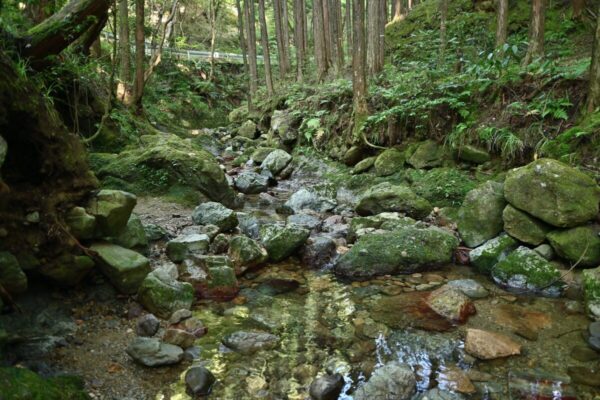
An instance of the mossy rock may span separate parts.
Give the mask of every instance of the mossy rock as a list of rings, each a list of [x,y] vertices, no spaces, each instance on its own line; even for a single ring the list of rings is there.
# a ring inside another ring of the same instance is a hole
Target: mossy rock
[[[594,180],[582,172],[558,161],[549,159],[539,159],[526,166],[509,171],[504,186],[505,197],[513,206],[551,225],[558,227],[574,227],[582,224],[594,218],[599,213],[600,189]]]
[[[119,235],[125,228],[133,210],[137,202],[137,197],[134,195],[125,191],[104,189],[99,191],[90,201],[86,209],[87,213],[95,217],[97,233],[98,237],[113,237]]]
[[[501,183],[489,181],[480,185],[468,193],[459,211],[458,230],[464,242],[470,247],[474,247],[478,246],[486,241],[495,237],[503,230],[503,223],[502,214],[506,204],[503,194],[503,187]]]
[[[296,253],[306,241],[310,234],[310,230],[296,225],[281,226],[273,224],[271,225],[264,225],[260,227],[260,235],[261,241],[268,253],[269,259],[275,262],[282,261]]]
[[[266,262],[268,258],[268,253],[266,249],[262,247],[259,243],[246,236],[235,236],[229,243],[229,250],[228,254],[236,271],[237,276],[241,274],[247,270],[258,266]]]
[[[413,218],[421,219],[427,216],[431,211],[433,207],[427,200],[414,193],[409,187],[402,185],[394,185],[384,182],[367,190],[359,200],[356,210],[359,215],[373,215],[385,212],[401,212]]]
[[[48,278],[57,285],[64,286],[74,286],[80,283],[95,266],[95,262],[88,256],[76,256],[69,254],[65,254],[50,263],[47,263],[41,266],[38,270],[41,275]]]
[[[177,281],[177,272],[176,268],[162,267],[150,272],[143,281],[138,291],[138,300],[146,309],[162,318],[169,318],[173,312],[182,309],[190,309],[194,299],[194,289],[190,283],[182,282]]]
[[[96,233],[96,218],[86,212],[86,210],[82,207],[74,207],[65,215],[65,221],[71,234],[76,238],[80,240],[85,240],[92,239]]]
[[[387,176],[392,175],[402,169],[403,169],[405,161],[405,157],[404,153],[397,149],[387,149],[378,156],[374,164],[375,170],[375,174],[379,176]]]
[[[142,252],[145,252],[148,246],[148,240],[145,229],[138,215],[132,214],[128,221],[126,226],[119,236],[114,239],[115,243],[123,247],[130,249],[135,249]]]
[[[353,146],[348,149],[344,155],[343,160],[344,164],[348,166],[354,166],[358,164],[363,158],[365,151],[364,147],[357,146]]]
[[[345,254],[339,258],[334,268],[336,274],[345,278],[356,280],[364,280],[376,276],[390,274],[408,274],[429,267],[439,266],[451,262],[455,250],[459,242],[451,232],[435,227],[427,228],[406,227],[390,232],[369,234],[361,237],[355,245]]]
[[[566,260],[581,267],[594,267],[600,264],[600,226],[586,226],[578,227],[566,230],[550,232],[547,237],[552,247],[560,257]]]
[[[243,137],[245,138],[254,139],[256,138],[257,131],[257,127],[255,123],[250,120],[248,120],[242,124],[238,130],[238,134]]]
[[[90,249],[98,254],[98,258],[100,269],[108,278],[113,285],[121,292],[127,294],[132,294],[136,292],[144,279],[150,271],[150,267],[149,260],[140,254],[128,249],[109,243],[97,243],[90,246]]]
[[[428,139],[427,141],[420,143],[411,156],[407,159],[407,163],[417,169],[432,168],[441,166],[447,158],[447,152],[445,148],[434,141]]]
[[[214,201],[220,202],[228,206],[235,206],[235,193],[229,185],[225,176],[214,156],[202,148],[193,145],[190,140],[184,140],[174,135],[147,135],[140,138],[141,144],[127,149],[111,161],[99,167],[96,171],[97,175],[106,183],[113,185],[125,184],[128,189],[140,194],[152,194],[163,195],[168,193],[173,186],[184,186],[199,192]]]
[[[544,242],[547,234],[552,228],[543,222],[531,216],[526,213],[515,208],[509,204],[506,207],[503,212],[504,229],[508,234],[522,242],[525,243],[536,246]]]
[[[16,294],[24,292],[27,290],[28,282],[27,277],[21,268],[18,259],[12,254],[5,251],[0,251],[0,283],[5,290],[12,294]]]
[[[490,274],[494,266],[519,246],[518,242],[507,234],[503,233],[497,237],[489,240],[480,246],[472,250],[469,255],[470,257],[470,263],[478,269],[482,274]]]
[[[586,303],[586,307],[588,311],[594,319],[600,319],[600,267],[592,269],[587,269],[582,272],[583,290],[584,298]]]
[[[369,157],[362,160],[355,165],[351,172],[353,174],[360,174],[369,171],[374,165],[377,158],[377,157],[373,156],[375,157]]]
[[[463,145],[455,150],[456,157],[461,160],[469,162],[475,164],[483,164],[486,162],[491,160],[491,157],[488,151],[471,145]]]
[[[391,231],[408,226],[414,225],[417,221],[409,217],[402,216],[401,214],[394,212],[387,212],[376,215],[364,217],[354,217],[350,222],[348,232],[347,240],[352,243],[361,236],[360,232],[370,229],[379,229]]]
[[[260,164],[265,160],[270,153],[276,150],[276,148],[272,147],[258,147],[252,154],[250,157],[255,163]]]
[[[250,114],[247,106],[241,106],[231,111],[228,116],[229,122],[234,123],[241,123],[246,120],[248,119]]]
[[[0,398],[3,400],[89,400],[90,398],[85,391],[84,382],[81,378],[70,376],[62,376],[44,379],[37,374],[30,370],[23,368],[0,367]]]
[[[493,267],[492,272],[492,277],[498,282],[507,287],[528,292],[559,294],[564,288],[564,282],[562,282],[560,272],[553,264],[542,257],[536,252],[526,247],[522,246],[516,249]]]
[[[477,182],[467,173],[455,168],[436,168],[429,170],[408,170],[406,176],[411,183],[411,187],[415,193],[426,199],[435,206],[440,207],[446,207],[451,206],[456,207],[461,205],[468,192],[477,187]]]

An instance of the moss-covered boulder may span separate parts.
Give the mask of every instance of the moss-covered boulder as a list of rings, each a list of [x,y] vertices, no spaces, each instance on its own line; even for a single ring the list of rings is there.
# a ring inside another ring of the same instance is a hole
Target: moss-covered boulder
[[[503,187],[501,183],[489,181],[480,185],[468,193],[459,211],[458,218],[458,230],[464,242],[470,247],[474,247],[478,246],[486,241],[495,237],[503,230],[503,224],[502,214],[506,204],[503,194]]]
[[[583,290],[586,307],[588,313],[593,319],[600,320],[600,267],[592,269],[587,269],[582,272]]]
[[[81,207],[75,207],[65,214],[65,221],[70,233],[76,238],[80,240],[86,240],[94,238],[96,231],[96,218],[86,212],[85,208]]]
[[[352,243],[365,234],[379,229],[391,231],[405,227],[414,225],[417,221],[409,217],[406,217],[396,212],[387,212],[376,215],[364,217],[354,217],[350,222],[348,232],[347,240]]]
[[[120,246],[108,243],[97,243],[90,246],[90,249],[98,254],[98,258],[100,269],[108,278],[113,285],[121,292],[127,294],[131,294],[136,293],[143,280],[147,276],[150,271],[150,267],[149,260],[145,257],[138,253]]]
[[[252,153],[250,158],[257,164],[261,164],[267,157],[269,154],[276,150],[276,148],[270,147],[259,147]]]
[[[119,235],[125,228],[133,210],[137,202],[136,196],[130,193],[118,190],[100,190],[90,201],[86,210],[89,214],[95,217],[96,225],[99,236],[112,237]]]
[[[594,267],[600,265],[600,226],[595,225],[593,226],[583,226],[565,230],[560,230],[551,232],[546,236],[552,247],[560,257],[568,261],[581,267]]]
[[[482,164],[486,162],[491,160],[491,156],[486,150],[470,145],[464,145],[454,150],[458,159],[475,164]]]
[[[227,232],[236,228],[238,224],[237,214],[232,210],[219,203],[213,202],[207,202],[201,204],[195,208],[192,214],[192,219],[195,224],[202,225],[214,225],[218,227],[221,232]]]
[[[228,182],[215,157],[201,147],[194,145],[191,141],[182,139],[174,135],[147,135],[140,138],[140,143],[120,153],[118,157],[112,157],[97,165],[95,169],[97,176],[112,187],[121,187],[139,194],[156,194],[161,195],[170,194],[175,195],[183,188],[200,193],[212,200],[232,207],[235,203],[235,194]]]
[[[238,135],[242,136],[243,137],[251,139],[255,139],[258,131],[257,130],[257,125],[251,120],[247,120],[239,127],[238,131]]]
[[[205,284],[201,285],[198,289],[202,298],[224,301],[227,301],[233,299],[239,291],[239,284],[234,269],[229,265],[215,265],[207,268],[208,277]]]
[[[275,110],[271,117],[271,128],[272,132],[276,134],[281,140],[285,144],[291,144],[295,142],[298,138],[298,131],[293,127],[296,117],[288,110]]]
[[[191,284],[186,282],[179,282],[177,279],[177,269],[173,266],[164,266],[153,271],[146,276],[138,290],[138,301],[149,311],[162,318],[169,318],[173,312],[183,309],[190,309],[194,299],[194,290]]]
[[[510,289],[515,289],[520,291],[538,293],[555,296],[559,295],[564,288],[564,282],[562,281],[560,272],[553,264],[542,257],[536,252],[526,247],[522,246],[516,249],[493,267],[492,272],[492,277],[500,284]]]
[[[477,182],[467,173],[455,168],[436,168],[429,170],[408,170],[406,176],[407,180],[411,183],[411,187],[415,193],[429,201],[433,205],[439,207],[459,207],[462,203],[468,192],[472,190],[477,186]]]
[[[355,165],[351,172],[354,175],[363,173],[369,171],[374,166],[375,162],[377,159],[377,157],[369,157],[362,160]]]
[[[393,149],[388,149],[381,153],[377,158],[374,164],[375,170],[376,175],[381,176],[388,176],[393,174],[403,169],[405,161],[405,154],[397,149],[391,148]]]
[[[470,257],[470,263],[478,269],[482,273],[489,274],[495,265],[520,245],[517,241],[505,233],[503,233],[497,237],[489,240],[480,246],[472,250],[469,255]]]
[[[451,262],[455,250],[459,243],[458,239],[450,232],[436,227],[425,228],[405,227],[392,232],[369,234],[361,237],[351,250],[339,258],[334,268],[335,273],[340,276],[354,280],[361,280],[368,279],[374,276],[390,274],[402,274],[411,273],[429,267],[439,266]]]
[[[343,163],[348,166],[354,166],[358,163],[363,159],[365,153],[365,149],[360,146],[351,146],[345,153],[342,159]]]
[[[447,156],[446,151],[443,146],[430,139],[419,144],[412,155],[408,158],[407,162],[416,169],[420,169],[438,167],[442,165]]]
[[[12,294],[17,294],[26,291],[28,284],[27,277],[21,268],[17,258],[11,253],[4,251],[0,251],[0,283],[5,290]]]
[[[61,376],[50,378],[43,378],[31,370],[24,368],[0,367],[0,398],[4,400],[88,400],[90,398],[85,390],[84,382],[81,378],[73,376]]]
[[[115,243],[123,247],[130,249],[135,249],[142,252],[145,252],[148,245],[148,240],[145,229],[140,218],[136,215],[132,214],[128,221],[126,226],[119,236],[114,239]]]
[[[265,158],[260,167],[269,171],[275,176],[282,172],[292,160],[292,156],[283,150],[277,149],[268,154]]]
[[[247,194],[258,194],[267,191],[269,186],[269,177],[252,171],[244,171],[238,175],[235,179],[235,185],[236,189],[242,193]]]
[[[208,251],[210,244],[210,239],[208,235],[195,233],[194,234],[182,235],[168,242],[166,248],[167,257],[175,263],[180,263],[190,256],[204,254]]]
[[[372,187],[366,191],[360,199],[356,207],[356,212],[360,215],[370,215],[379,214],[385,212],[400,212],[417,219],[426,217],[431,211],[433,207],[427,200],[414,193],[409,187],[401,185],[393,185],[386,182]]]
[[[600,189],[594,180],[582,172],[558,161],[550,159],[539,159],[526,166],[512,170],[508,172],[504,186],[505,197],[513,206],[530,214],[553,226],[560,227],[573,227],[583,224],[596,216],[599,210],[600,194]]]
[[[504,229],[508,234],[522,242],[525,243],[536,246],[544,242],[547,234],[551,229],[551,227],[539,220],[516,208],[509,204],[504,210],[502,215],[504,223]]]
[[[277,262],[282,261],[296,253],[303,246],[310,234],[310,230],[293,224],[284,226],[272,224],[270,225],[264,225],[260,227],[260,235],[261,241],[268,253],[270,260]]]
[[[95,265],[94,261],[89,256],[77,256],[69,254],[65,254],[51,262],[43,265],[37,270],[41,275],[48,278],[53,282],[61,286],[74,286],[81,282],[94,267]]]
[[[262,247],[259,243],[246,236],[235,236],[229,243],[229,250],[228,254],[235,269],[237,275],[239,275],[250,269],[260,265],[266,262],[268,258],[268,253],[266,249]]]

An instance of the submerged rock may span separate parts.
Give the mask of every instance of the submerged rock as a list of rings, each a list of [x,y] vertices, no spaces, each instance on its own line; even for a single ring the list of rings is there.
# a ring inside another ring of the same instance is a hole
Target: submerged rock
[[[138,291],[138,301],[147,309],[162,318],[169,318],[173,312],[182,309],[190,309],[194,299],[194,290],[191,284],[177,281],[177,269],[173,266],[165,266],[155,270],[147,275],[140,287]]]
[[[554,231],[549,233],[547,237],[552,247],[560,257],[568,261],[581,267],[593,267],[600,264],[600,226],[583,226],[561,231]]]
[[[483,360],[488,360],[521,354],[521,345],[510,338],[502,334],[476,329],[467,329],[467,332],[465,342],[465,351],[473,356]]]
[[[393,399],[396,400],[410,400],[416,391],[416,380],[414,374],[409,366],[394,361],[387,364],[382,367],[375,370],[368,381],[356,390],[353,400]]]
[[[186,390],[187,394],[194,397],[199,396],[207,396],[209,395],[216,380],[213,374],[209,370],[202,366],[194,366],[187,371],[184,378],[186,386]]]
[[[219,265],[215,263],[215,264],[206,267],[207,276],[206,280],[198,285],[196,289],[199,291],[202,298],[212,299],[220,301],[228,301],[234,298],[240,290],[234,268],[227,263]]]
[[[560,227],[573,227],[586,222],[595,217],[599,213],[600,189],[594,180],[580,171],[558,161],[550,159],[539,159],[526,166],[509,171],[505,183],[504,190],[506,198],[513,206],[530,214],[553,226]]]
[[[100,262],[99,265],[101,270],[116,288],[123,293],[132,294],[136,292],[144,279],[150,271],[150,267],[149,260],[140,254],[128,249],[115,245],[107,243],[99,243],[91,245],[90,249],[98,254]]]
[[[239,331],[224,337],[222,341],[225,346],[237,352],[245,354],[251,354],[261,350],[269,350],[275,348],[278,344],[280,340],[279,336],[264,332],[249,332]]]
[[[262,247],[259,243],[246,236],[236,236],[229,242],[229,256],[236,271],[237,275],[243,274],[247,270],[258,266],[266,262],[268,258],[268,253],[266,249]]]
[[[430,293],[426,301],[427,305],[437,314],[453,322],[462,323],[466,322],[467,319],[476,312],[475,307],[468,297],[459,290],[450,285],[445,285]]]
[[[387,149],[378,156],[374,163],[375,170],[375,174],[379,176],[388,176],[400,171],[403,169],[405,161],[405,154],[397,149]]]
[[[158,338],[154,338],[139,337],[134,339],[127,348],[127,354],[138,363],[144,366],[151,367],[156,367],[176,364],[182,361],[184,352],[180,347],[174,345],[161,342]]]
[[[334,200],[323,197],[314,192],[304,188],[302,188],[293,194],[284,205],[296,212],[297,214],[303,210],[311,210],[320,213],[324,213],[333,210],[337,204]]]
[[[551,229],[547,224],[515,208],[509,204],[506,207],[503,212],[504,230],[511,236],[525,243],[536,246],[544,242],[547,234]]]
[[[379,275],[409,273],[428,267],[436,266],[451,262],[454,251],[458,245],[458,240],[450,232],[434,227],[429,228],[405,227],[392,232],[377,234],[369,234],[361,237],[351,250],[339,258],[334,268],[336,274],[348,278],[357,280],[366,279]]]
[[[343,376],[337,373],[332,375],[326,375],[315,379],[311,384],[309,389],[309,393],[312,400],[337,400],[345,384]]]
[[[503,194],[503,187],[501,183],[489,181],[482,184],[468,193],[459,211],[458,218],[458,229],[461,236],[466,245],[470,247],[478,246],[486,241],[495,237],[502,231],[504,223],[502,218],[502,214],[506,204]]]
[[[277,262],[282,261],[296,252],[305,243],[311,233],[308,229],[294,225],[281,226],[272,224],[261,227],[260,232],[261,240],[268,253],[271,260]]]
[[[400,185],[394,185],[384,182],[384,183],[374,186],[367,190],[360,199],[356,207],[356,212],[361,215],[370,215],[379,214],[385,212],[400,212],[417,219],[424,218],[430,213],[433,208],[429,202],[423,198],[415,194],[409,187]]]
[[[221,232],[228,232],[234,229],[238,224],[237,216],[235,212],[219,203],[213,202],[207,202],[196,207],[192,214],[192,219],[195,224],[202,225],[213,225],[218,226]]]
[[[461,279],[447,282],[447,286],[452,287],[460,291],[464,294],[470,298],[477,299],[488,297],[489,293],[485,288],[485,287],[478,282],[472,279]]]
[[[101,235],[106,236],[118,236],[125,228],[133,210],[137,202],[136,196],[127,192],[116,190],[101,190],[92,198],[87,207],[87,213],[95,217],[96,223]]]
[[[265,158],[260,167],[269,171],[275,176],[282,172],[287,165],[291,162],[292,156],[283,150],[277,149],[269,153]]]

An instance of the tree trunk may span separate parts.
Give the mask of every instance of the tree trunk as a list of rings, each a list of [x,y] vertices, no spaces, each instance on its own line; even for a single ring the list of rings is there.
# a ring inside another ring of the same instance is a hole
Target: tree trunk
[[[508,0],[497,0],[497,19],[496,42],[496,48],[500,49],[505,45],[507,40],[508,20]]]
[[[329,11],[330,41],[331,64],[334,68],[337,76],[343,71],[344,59],[343,48],[342,44],[343,36],[341,21],[341,4],[339,0],[326,0]]]
[[[544,44],[545,22],[545,12],[546,0],[532,0],[532,13],[529,31],[529,43],[528,48],[523,64],[525,66],[530,64],[535,59],[544,57]]]
[[[145,21],[144,10],[145,0],[136,0],[135,40],[135,77],[134,88],[133,105],[139,115],[143,112],[143,106],[142,101],[145,83],[144,75],[145,73],[144,61],[145,57],[145,38],[144,25]]]
[[[408,0],[408,9],[409,11],[412,10],[413,6],[413,0]]]
[[[352,0],[346,0],[345,10],[346,30],[346,35],[347,49],[349,56],[349,60],[351,66],[352,63],[352,58],[351,56],[353,47],[352,38],[353,23],[352,18]]]
[[[578,20],[582,19],[583,15],[583,12],[586,6],[586,4],[585,0],[572,0],[573,14],[573,18]]]
[[[129,19],[128,4],[127,0],[119,0],[118,7],[118,15],[119,33],[118,37],[119,45],[119,82],[117,90],[117,98],[124,102],[129,102],[125,99],[130,96],[131,70],[131,53],[129,29]]]
[[[273,0],[275,26],[276,32],[276,38],[278,53],[278,60],[279,64],[280,78],[284,79],[288,72],[289,68],[289,63],[288,44],[286,41],[286,36],[284,29],[288,23],[284,18],[283,6],[286,0]]]
[[[274,91],[272,75],[270,59],[269,42],[268,35],[265,12],[265,0],[259,0],[259,17],[261,29],[261,41],[264,63],[265,76],[268,96],[272,96],[274,93]]]
[[[238,24],[238,30],[240,46],[242,53],[245,72],[248,73],[248,69],[247,48],[246,41],[244,31],[244,18],[240,0],[236,0],[236,5]]]
[[[19,38],[21,55],[30,60],[32,66],[40,68],[46,65],[45,58],[59,53],[101,21],[106,21],[110,2],[106,0],[72,0],[59,11],[29,30],[23,38]]]
[[[314,0],[313,5],[313,21],[314,41],[315,59],[317,66],[317,81],[322,82],[327,74],[329,67],[327,55],[326,39],[325,34],[325,24],[323,12],[323,0]]]
[[[367,60],[370,74],[378,74],[383,70],[384,62],[384,49],[385,21],[385,0],[373,0],[368,2],[368,13],[367,17],[368,21],[368,26],[367,35],[368,39],[367,46]]]
[[[165,42],[169,41],[172,34],[178,10],[179,0],[173,0],[169,13],[166,19],[162,22],[162,18],[158,21],[159,25],[157,31],[158,45],[152,46],[152,54],[150,60],[148,69],[144,73],[144,81],[147,82],[153,73],[155,69],[160,63],[162,60],[162,55]]]
[[[399,21],[403,19],[403,10],[402,6],[403,0],[394,0],[394,16],[393,21]]]
[[[211,37],[210,48],[211,58],[210,56],[211,65],[209,77],[209,81],[213,81],[214,77],[215,65],[215,60],[214,56],[215,52],[216,40],[217,29],[216,28],[218,15],[221,4],[221,0],[210,0],[209,12],[210,16]]]
[[[353,98],[355,137],[362,126],[364,119],[368,112],[368,108],[366,99],[367,95],[366,64],[366,57],[365,18],[365,5],[364,0],[352,0],[353,10],[352,8],[353,20],[353,50],[352,54],[353,66]]]
[[[246,19],[246,27],[249,71],[250,105],[251,106],[252,97],[256,94],[258,87],[258,77],[257,58],[256,39],[255,16],[254,0],[244,0],[244,12]]]
[[[290,52],[290,46],[289,17],[287,0],[281,0],[282,10],[282,24],[283,38],[284,46],[286,50],[286,71],[289,71],[291,69]]]
[[[297,82],[303,82],[303,75],[305,64],[305,51],[306,47],[305,40],[304,24],[305,16],[304,0],[294,0],[294,22],[295,20],[294,39],[296,52],[297,72]]]
[[[93,43],[91,47],[91,53],[92,57],[98,59],[99,57],[100,59],[102,55],[101,42],[100,35]]]
[[[592,57],[589,76],[589,90],[587,102],[587,112],[590,113],[594,112],[600,105],[600,7],[597,8],[597,20],[592,52]]]
[[[448,0],[439,0],[440,18],[440,64],[445,61],[445,55],[447,44],[447,27],[448,5]]]

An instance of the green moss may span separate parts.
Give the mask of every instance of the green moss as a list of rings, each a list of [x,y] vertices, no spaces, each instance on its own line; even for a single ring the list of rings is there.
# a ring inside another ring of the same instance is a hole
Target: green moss
[[[90,397],[85,393],[83,381],[79,377],[66,376],[44,379],[35,373],[25,368],[6,368],[0,368],[0,395],[3,400],[86,400]]]
[[[559,256],[581,267],[593,267],[600,264],[600,236],[599,238],[600,229],[592,226],[584,226],[571,229],[551,232],[547,236],[550,243]]]
[[[600,301],[600,267],[597,268],[584,270],[582,273],[583,282],[583,286],[584,296],[587,303],[591,302]]]
[[[492,270],[492,276],[499,281],[506,283],[513,277],[517,275],[525,277],[529,289],[532,285],[535,289],[540,290],[553,286],[557,286],[562,287],[561,274],[555,266],[535,252],[525,247],[519,247],[498,263]]]
[[[518,242],[511,237],[505,234],[501,234],[501,235],[488,241],[482,245],[474,249],[470,253],[470,263],[474,266],[483,274],[489,274],[497,263],[503,259],[518,246]]]
[[[407,178],[411,183],[412,189],[419,195],[431,202],[433,206],[443,207],[454,206],[452,207],[460,206],[467,193],[476,187],[477,182],[470,175],[463,171],[453,168],[437,168],[429,171],[419,170],[411,170],[407,172]]]

